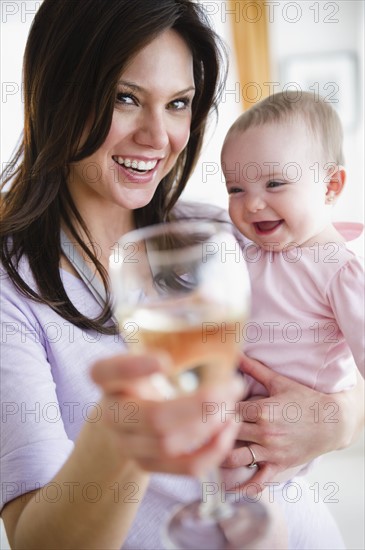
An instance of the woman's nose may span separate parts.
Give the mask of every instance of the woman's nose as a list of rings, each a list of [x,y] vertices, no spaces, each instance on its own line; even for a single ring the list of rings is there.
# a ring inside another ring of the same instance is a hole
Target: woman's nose
[[[150,147],[156,150],[162,150],[168,145],[169,139],[164,113],[158,112],[145,112],[141,118],[138,128],[135,133],[135,139],[139,144]]]

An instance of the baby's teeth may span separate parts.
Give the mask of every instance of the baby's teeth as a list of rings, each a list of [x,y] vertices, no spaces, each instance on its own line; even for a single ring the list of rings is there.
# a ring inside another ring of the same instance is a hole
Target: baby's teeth
[[[132,161],[131,165],[133,169],[139,168],[138,167],[138,162],[134,160],[135,161]]]
[[[147,169],[146,162],[142,161],[141,160],[138,164],[138,169],[142,171],[146,170]]]
[[[132,164],[131,160],[130,159],[126,159],[124,160],[124,164],[126,167],[130,167]]]

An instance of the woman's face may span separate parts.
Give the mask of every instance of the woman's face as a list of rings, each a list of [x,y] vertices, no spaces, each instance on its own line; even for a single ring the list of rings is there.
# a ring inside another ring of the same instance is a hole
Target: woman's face
[[[90,156],[72,166],[69,182],[69,187],[74,200],[80,205],[95,198],[100,204],[111,203],[129,209],[136,209],[144,206],[150,202],[160,181],[169,173],[189,139],[191,119],[191,106],[194,93],[193,61],[191,52],[185,42],[175,31],[170,30],[163,33],[138,53],[120,77],[116,93],[115,106],[111,126],[106,139],[100,148]]]

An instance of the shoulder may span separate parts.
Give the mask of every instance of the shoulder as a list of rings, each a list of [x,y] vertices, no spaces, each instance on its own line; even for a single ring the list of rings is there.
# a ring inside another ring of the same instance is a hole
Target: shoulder
[[[346,244],[346,248],[354,253],[357,257],[360,262],[364,265],[364,252],[365,248],[364,239],[364,225],[359,222],[335,222],[334,225],[336,229],[343,237]]]
[[[253,243],[247,240],[235,227],[232,222],[226,209],[207,203],[181,201],[174,207],[173,214],[173,218],[177,220],[182,219],[197,220],[208,220],[225,224],[225,228],[233,234],[240,245],[243,248]]]
[[[231,222],[227,211],[222,208],[216,206],[208,203],[193,202],[179,201],[173,210],[173,218],[178,220],[178,219],[215,220],[227,223],[231,225]]]
[[[0,263],[0,275],[1,287],[2,303],[4,303],[4,300],[11,298],[12,301],[17,302],[19,301],[20,303],[25,301],[25,296],[22,294],[2,263]],[[16,267],[17,273],[20,277],[33,291],[36,287],[34,279],[30,268],[29,263],[26,259],[22,257]]]

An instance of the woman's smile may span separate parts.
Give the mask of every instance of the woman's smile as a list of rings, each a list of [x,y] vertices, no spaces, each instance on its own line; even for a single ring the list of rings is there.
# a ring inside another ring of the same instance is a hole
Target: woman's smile
[[[74,165],[73,177],[69,182],[70,191],[76,204],[82,204],[84,211],[93,216],[93,210],[108,221],[112,210],[116,213],[115,206],[130,210],[144,207],[150,202],[160,182],[173,168],[190,137],[191,107],[195,91],[192,54],[186,42],[172,29],[161,34],[138,53],[119,78],[115,94],[115,106],[108,135],[103,143],[93,154]],[[151,65],[151,59],[156,60]]]
[[[162,159],[140,159],[117,156],[112,156],[113,160],[116,164],[117,168],[120,172],[120,177],[122,180],[137,184],[149,183],[156,177],[158,163]]]

